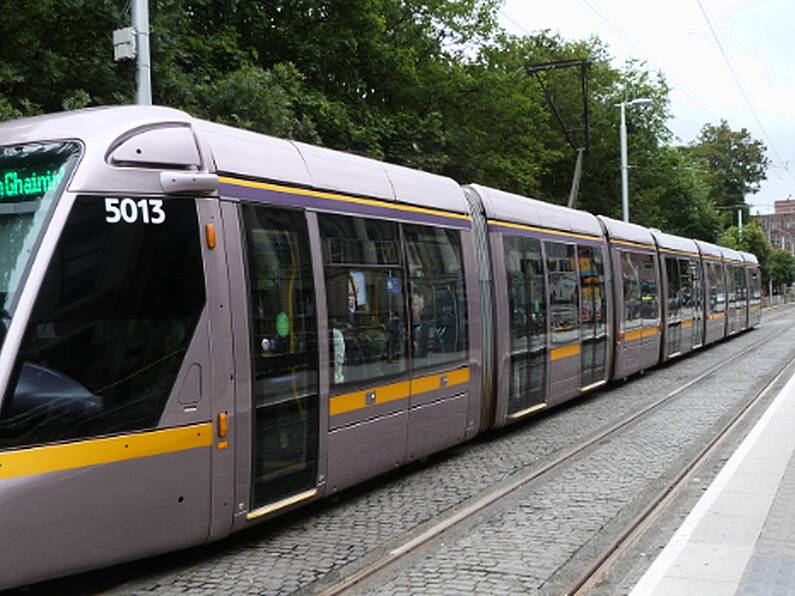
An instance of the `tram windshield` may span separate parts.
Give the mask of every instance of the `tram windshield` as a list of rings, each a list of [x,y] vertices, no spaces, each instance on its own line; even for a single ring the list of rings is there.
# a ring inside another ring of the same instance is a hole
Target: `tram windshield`
[[[0,347],[3,342],[19,291],[50,213],[79,155],[79,146],[75,143],[66,142],[62,143],[36,143],[0,148]]]

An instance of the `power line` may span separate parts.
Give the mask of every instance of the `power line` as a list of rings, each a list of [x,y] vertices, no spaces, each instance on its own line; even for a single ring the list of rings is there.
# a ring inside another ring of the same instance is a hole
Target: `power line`
[[[620,37],[632,49],[648,56],[654,55],[653,54],[635,42],[627,32],[617,25],[612,22],[608,17],[599,10],[588,0],[580,0],[588,8]],[[669,74],[671,80],[676,84],[679,91],[688,99],[709,116],[711,120],[719,120],[716,116],[690,92],[686,85],[673,74]]]
[[[778,159],[779,163],[784,164],[784,168],[795,182],[795,177],[786,167],[786,163],[782,158],[772,141],[756,112],[742,83],[734,68],[732,63],[728,55],[719,39],[710,19],[703,6],[701,0],[696,1],[707,24],[714,40],[723,57],[726,64],[748,108],[760,129],[770,148]]]

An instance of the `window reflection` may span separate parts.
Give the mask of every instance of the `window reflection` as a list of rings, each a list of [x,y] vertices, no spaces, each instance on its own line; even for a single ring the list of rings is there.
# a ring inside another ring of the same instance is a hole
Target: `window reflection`
[[[411,343],[414,369],[444,364],[465,359],[468,347],[466,294],[460,240],[460,232],[412,225],[407,225],[403,227],[408,257],[411,313]]]
[[[333,215],[320,215],[319,221],[326,265],[325,271],[329,330],[329,341],[332,385],[365,384],[386,376],[396,375],[407,370],[405,343],[407,338],[403,271],[400,259],[398,228],[397,223]]]
[[[562,345],[569,344],[579,341],[579,313],[575,245],[552,242],[545,242],[550,291],[550,323],[551,341],[553,345]]]

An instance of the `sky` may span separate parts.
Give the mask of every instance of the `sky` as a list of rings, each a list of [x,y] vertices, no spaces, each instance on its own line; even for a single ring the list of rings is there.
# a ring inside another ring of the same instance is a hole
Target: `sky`
[[[621,66],[629,57],[644,60],[650,70],[662,72],[672,89],[670,97],[673,119],[667,124],[681,143],[692,143],[703,124],[726,119],[733,129],[747,128],[753,137],[765,142],[771,165],[759,193],[745,197],[753,206],[752,213],[772,213],[774,200],[795,197],[795,3],[791,0],[699,0],[688,0],[668,0],[664,2],[644,0],[506,0],[499,15],[503,27],[511,33],[522,34],[547,29],[558,32],[568,40],[581,39],[596,35],[608,45],[616,66]],[[729,67],[710,29],[710,23],[728,59]],[[732,73],[732,68],[745,93],[746,100]]]

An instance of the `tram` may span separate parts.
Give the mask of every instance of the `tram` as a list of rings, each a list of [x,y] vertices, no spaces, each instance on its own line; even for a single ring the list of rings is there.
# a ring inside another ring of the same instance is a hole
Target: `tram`
[[[474,437],[754,326],[761,317],[759,266],[751,255],[499,191],[356,156],[198,120],[173,109],[135,106],[91,109],[0,123],[0,553],[0,588],[8,588],[208,542]]]

